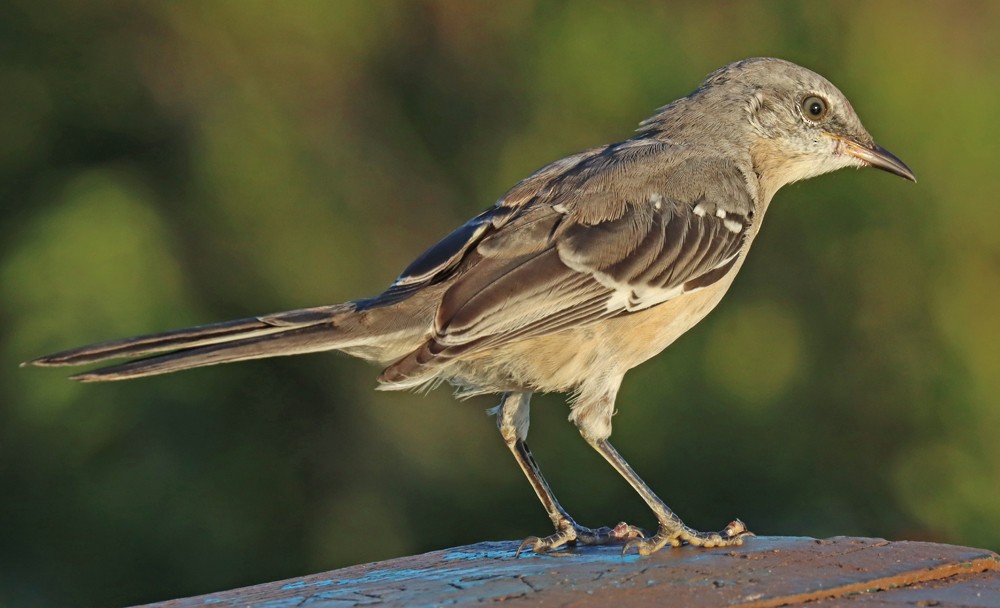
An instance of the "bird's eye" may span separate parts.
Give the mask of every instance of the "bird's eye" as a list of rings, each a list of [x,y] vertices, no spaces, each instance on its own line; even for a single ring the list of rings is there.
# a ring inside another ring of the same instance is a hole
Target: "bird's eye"
[[[811,121],[817,122],[823,119],[828,114],[828,105],[826,101],[819,96],[811,95],[804,98],[801,103],[801,109],[805,117]]]

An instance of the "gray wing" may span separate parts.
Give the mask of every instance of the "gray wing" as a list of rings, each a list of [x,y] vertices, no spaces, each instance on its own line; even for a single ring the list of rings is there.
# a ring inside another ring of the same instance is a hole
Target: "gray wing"
[[[432,335],[423,346],[386,370],[380,379],[384,382],[398,382],[424,375],[428,368],[458,355],[646,309],[717,281],[735,264],[751,231],[753,205],[741,172],[724,161],[695,160],[667,143],[632,140],[593,150],[549,165],[516,186],[489,212],[488,228],[464,227],[471,238],[461,244],[440,245],[420,258],[443,260],[436,265],[449,270],[449,284],[438,307]],[[424,268],[419,273],[405,274],[396,283],[430,280]]]

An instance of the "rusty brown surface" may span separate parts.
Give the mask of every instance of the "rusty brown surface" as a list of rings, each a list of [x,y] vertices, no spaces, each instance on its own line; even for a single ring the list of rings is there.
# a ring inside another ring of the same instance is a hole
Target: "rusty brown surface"
[[[620,547],[586,547],[540,556],[530,554],[514,559],[517,542],[490,542],[345,568],[315,575],[150,605],[159,608],[206,606],[248,606],[258,608],[328,608],[359,605],[424,606],[458,605],[485,602],[513,606],[524,605],[626,608],[640,606],[728,606],[759,607],[803,604],[810,601],[812,606],[1000,606],[1000,556],[988,550],[920,542],[891,542],[879,539],[837,537],[824,540],[795,537],[758,537],[749,539],[743,547],[722,549],[668,548],[650,557],[622,556]]]

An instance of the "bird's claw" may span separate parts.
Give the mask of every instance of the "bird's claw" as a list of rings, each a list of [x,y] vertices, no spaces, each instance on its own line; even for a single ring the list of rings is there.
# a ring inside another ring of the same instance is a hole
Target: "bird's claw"
[[[742,545],[743,539],[754,535],[741,520],[737,519],[728,524],[724,529],[718,532],[700,532],[685,526],[678,530],[668,531],[662,528],[653,536],[648,538],[630,539],[624,546],[622,552],[623,557],[633,548],[637,549],[639,555],[645,556],[656,552],[668,544],[674,547],[678,547],[687,544],[692,546],[708,548],[715,547],[725,547]]]
[[[560,527],[554,534],[544,537],[530,536],[522,541],[515,554],[516,559],[525,549],[530,547],[533,552],[537,554],[548,552],[568,544],[601,545],[624,541],[628,544],[636,539],[646,539],[646,533],[641,529],[621,521],[614,528],[604,527],[593,529],[573,524]]]

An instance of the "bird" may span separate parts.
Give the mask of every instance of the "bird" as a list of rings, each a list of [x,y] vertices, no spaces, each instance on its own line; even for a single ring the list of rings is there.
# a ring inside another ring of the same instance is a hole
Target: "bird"
[[[567,546],[619,543],[646,556],[668,546],[722,547],[742,544],[752,534],[738,518],[716,533],[693,530],[659,498],[609,442],[619,389],[625,373],[664,350],[716,307],[744,263],[774,194],[787,184],[843,168],[874,167],[915,182],[914,172],[899,158],[875,143],[844,94],[820,74],[783,59],[756,57],[733,62],[710,73],[694,91],[660,108],[623,141],[594,147],[545,165],[512,187],[492,205],[422,253],[379,295],[337,304],[288,311],[93,344],[41,357],[21,365],[77,366],[124,358],[129,360],[70,376],[83,382],[123,380],[236,361],[336,350],[380,365],[380,390],[422,389],[450,382],[459,397],[499,393],[494,413],[501,436],[541,502],[555,529],[551,535],[527,537],[517,550],[540,554]],[[557,500],[527,445],[531,395],[549,392],[569,394],[569,418],[581,435],[639,494],[658,519],[653,533],[628,524],[590,529],[576,522]]]

